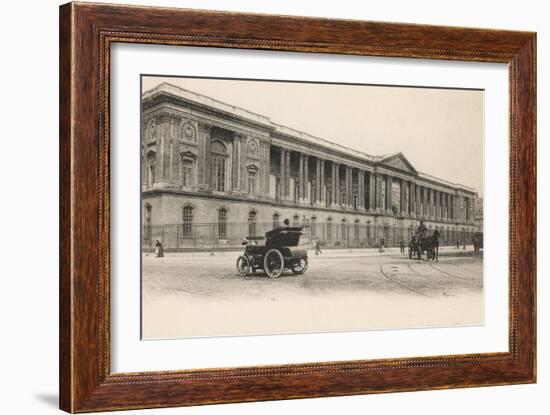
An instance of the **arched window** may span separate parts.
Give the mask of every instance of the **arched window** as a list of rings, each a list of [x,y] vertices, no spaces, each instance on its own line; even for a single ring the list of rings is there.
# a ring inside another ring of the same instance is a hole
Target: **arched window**
[[[327,220],[327,240],[331,241],[333,238],[333,226],[332,219],[330,216]]]
[[[183,224],[182,235],[184,238],[188,238],[192,237],[193,232],[193,210],[194,210],[192,206],[185,206],[183,209]]]
[[[218,210],[218,237],[223,239],[227,237],[227,209],[223,208]]]
[[[273,228],[276,228],[280,226],[280,215],[278,213],[274,213],[273,216]]]
[[[214,141],[211,146],[212,168],[212,186],[215,191],[224,191],[225,189],[226,164],[227,152],[225,145],[219,141]]]
[[[256,219],[257,215],[256,211],[252,210],[249,212],[248,219],[248,232],[250,237],[256,236]]]
[[[298,226],[300,225],[299,220],[299,215],[297,214],[296,213],[293,217],[293,226]]]
[[[193,168],[194,162],[191,158],[182,157],[180,161],[180,173],[181,183],[183,187],[188,187],[193,185]]]

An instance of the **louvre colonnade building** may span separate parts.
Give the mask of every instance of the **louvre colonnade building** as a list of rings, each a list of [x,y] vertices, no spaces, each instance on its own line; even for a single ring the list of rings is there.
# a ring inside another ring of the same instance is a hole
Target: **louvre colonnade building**
[[[402,153],[380,156],[370,155],[276,123],[265,116],[185,90],[168,83],[164,83],[142,94],[142,183],[143,247],[147,250],[156,239],[162,240],[165,249],[194,249],[229,248],[238,246],[245,236],[261,235],[287,218],[294,224],[306,225],[305,244],[319,236],[324,246],[376,246],[383,238],[387,246],[410,237],[419,220],[424,220],[428,228],[441,230],[444,243],[454,244],[458,241],[470,243],[471,233],[476,230],[474,220],[474,189],[425,174],[416,170]]]

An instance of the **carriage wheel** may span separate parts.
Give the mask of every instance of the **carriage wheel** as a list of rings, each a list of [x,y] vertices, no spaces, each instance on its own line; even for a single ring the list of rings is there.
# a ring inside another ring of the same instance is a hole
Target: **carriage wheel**
[[[284,260],[283,256],[279,251],[275,249],[270,249],[266,254],[264,258],[264,269],[267,275],[272,278],[278,278],[282,274],[284,266]]]
[[[304,274],[307,269],[308,265],[308,263],[307,258],[305,259],[300,259],[294,262],[291,268],[294,275],[297,275]]]
[[[247,257],[243,255],[242,255],[238,257],[236,264],[237,271],[240,276],[246,276],[249,274],[251,266]]]

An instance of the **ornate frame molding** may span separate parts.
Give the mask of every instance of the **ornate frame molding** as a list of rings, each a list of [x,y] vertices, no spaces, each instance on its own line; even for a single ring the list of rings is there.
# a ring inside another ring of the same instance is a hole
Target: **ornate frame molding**
[[[60,370],[60,408],[70,412],[82,412],[234,402],[479,386],[535,382],[536,375],[536,37],[534,33],[356,21],[214,12],[178,9],[70,3],[60,7]],[[510,76],[510,233],[509,352],[413,358],[310,363],[269,366],[139,373],[110,373],[110,287],[109,98],[110,46],[114,43],[183,45],[361,55],[508,63]]]

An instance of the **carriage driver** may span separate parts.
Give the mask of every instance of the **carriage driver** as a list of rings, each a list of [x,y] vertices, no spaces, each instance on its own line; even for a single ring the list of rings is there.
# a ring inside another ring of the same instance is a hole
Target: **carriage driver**
[[[428,230],[426,226],[424,225],[423,221],[420,221],[420,225],[417,228],[415,234],[417,238],[425,238],[427,235]]]

